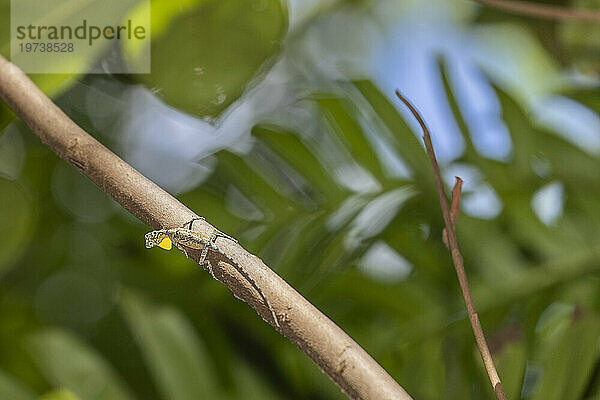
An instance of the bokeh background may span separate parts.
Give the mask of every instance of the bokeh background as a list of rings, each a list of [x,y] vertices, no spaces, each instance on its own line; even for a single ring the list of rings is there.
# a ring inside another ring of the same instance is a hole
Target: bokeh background
[[[441,239],[442,218],[418,125],[392,94],[397,87],[418,106],[429,124],[448,188],[457,174],[464,179],[463,209],[456,230],[482,322],[509,399],[600,399],[599,337],[600,139],[600,25],[521,17],[464,0],[354,0],[152,0],[152,73],[148,75],[85,75],[86,67],[72,66],[79,74],[31,76],[70,117],[135,167],[258,256],[362,345],[416,399],[493,399],[493,394],[477,353],[451,261]],[[344,395],[311,361],[198,266],[178,253],[144,249],[146,227],[51,152],[2,104],[0,120],[0,400],[43,400],[344,399]],[[110,48],[99,53],[95,63],[136,62],[131,49]],[[2,55],[8,56],[9,1],[1,0]],[[556,6],[600,9],[598,0],[547,0]],[[102,2],[89,1],[90,10],[102,10]]]

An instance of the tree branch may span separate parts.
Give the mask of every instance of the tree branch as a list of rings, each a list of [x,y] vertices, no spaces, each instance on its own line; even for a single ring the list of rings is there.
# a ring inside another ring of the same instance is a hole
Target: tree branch
[[[507,11],[512,13],[546,19],[563,20],[575,20],[591,22],[600,22],[600,12],[591,10],[581,10],[564,8],[545,4],[508,0],[473,0],[479,3],[487,6]]]
[[[462,185],[463,181],[459,176],[455,177],[456,181],[452,193],[452,200],[450,210],[450,214],[452,226],[454,228],[457,218],[460,212],[461,190]],[[450,250],[449,245],[446,228],[443,229],[443,234],[442,238],[445,245]]]
[[[351,399],[412,399],[356,342],[306,300],[260,260],[232,241],[220,238],[218,243],[225,255],[213,254],[209,256],[216,278],[229,287],[234,296],[248,303],[266,321],[273,325],[272,316],[261,296],[238,270],[228,263],[227,256],[240,264],[261,289],[278,316],[280,325],[279,331],[313,360]],[[0,56],[0,96],[47,146],[89,178],[135,216],[155,229],[179,226],[198,216],[195,213],[130,166],[79,127],[66,115],[17,67]],[[211,233],[216,229],[205,221],[199,221],[194,227],[200,232]],[[191,259],[198,260],[199,252],[188,251]],[[140,245],[144,242],[140,233]]]
[[[424,133],[423,137],[434,175],[441,208],[445,224],[445,232],[446,244],[451,254],[453,262],[465,303],[472,328],[480,353],[492,386],[498,400],[507,400],[487,344],[472,297],[467,279],[462,256],[459,250],[455,234],[454,223],[458,214],[459,203],[460,199],[460,190],[462,181],[458,176],[453,193],[452,209],[450,209],[443,184],[439,167],[436,158],[429,131],[425,122],[420,114],[412,104],[396,89],[396,94],[401,101],[406,105],[417,120],[421,127]]]

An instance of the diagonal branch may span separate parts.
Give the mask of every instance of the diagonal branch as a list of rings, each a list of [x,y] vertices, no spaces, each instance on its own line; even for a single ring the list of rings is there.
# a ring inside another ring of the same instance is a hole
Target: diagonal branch
[[[452,227],[454,228],[458,216],[460,212],[461,190],[463,181],[460,177],[456,176],[455,178],[456,182],[452,192],[452,200],[450,210],[450,215],[452,223]]]
[[[412,104],[396,89],[396,94],[401,101],[407,106],[419,123],[424,133],[423,137],[429,158],[433,169],[436,185],[445,225],[445,229],[447,241],[447,246],[450,251],[465,303],[473,332],[489,378],[498,400],[506,400],[506,396],[489,350],[472,297],[467,279],[462,256],[459,250],[454,228],[454,223],[458,214],[458,210],[460,197],[460,191],[462,180],[458,177],[453,193],[453,205],[452,210],[449,208],[439,168],[432,143],[428,127],[420,114]]]
[[[208,256],[216,279],[227,285],[236,297],[248,303],[265,321],[274,324],[272,315],[262,296],[236,268],[228,263],[228,259],[236,261],[260,288],[278,316],[280,325],[278,331],[310,357],[351,399],[396,399],[407,400],[412,399],[391,377],[387,372],[341,329],[318,310],[269,268],[257,257],[249,253],[236,243],[226,239],[217,239],[225,257],[217,252]],[[89,178],[135,216],[155,229],[179,226],[197,217],[195,213],[141,174],[84,131],[66,115],[17,67],[0,56],[0,96],[47,146]],[[204,221],[199,221],[194,229],[206,234],[214,233],[215,228]],[[188,251],[191,259],[198,260],[201,251]]]
[[[461,190],[463,180],[457,175],[455,185],[452,192],[452,200],[450,210],[450,214],[453,231],[454,229],[457,218],[460,212]],[[443,229],[443,234],[442,238],[445,245],[449,250],[449,245],[446,228]]]
[[[479,3],[487,6],[507,11],[512,13],[546,19],[559,20],[574,20],[600,23],[600,12],[593,10],[586,10],[570,9],[546,4],[509,0],[473,0]]]

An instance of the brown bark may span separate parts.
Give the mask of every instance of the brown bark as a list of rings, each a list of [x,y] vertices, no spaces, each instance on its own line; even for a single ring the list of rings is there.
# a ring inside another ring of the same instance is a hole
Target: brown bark
[[[260,295],[234,267],[227,263],[227,257],[238,262],[259,286],[278,316],[280,325],[279,331],[314,361],[351,399],[412,399],[388,373],[339,327],[319,311],[269,268],[257,257],[249,253],[238,244],[221,237],[218,242],[226,257],[217,253],[209,255],[216,278],[229,287],[234,296],[248,303],[264,320],[273,325],[271,313]],[[65,114],[18,68],[0,56],[0,96],[47,146],[89,178],[135,216],[155,229],[180,226],[196,217],[195,213],[141,174],[84,131]],[[203,221],[194,224],[195,230],[206,233],[214,231],[214,227]],[[199,253],[190,251],[190,258],[197,260]],[[140,246],[143,246],[143,232],[140,232]]]
[[[572,20],[590,22],[596,23],[600,22],[600,12],[593,10],[573,9],[565,8],[558,6],[527,1],[501,0],[473,0],[489,7],[500,9],[515,14],[529,16],[536,18],[555,20]]]

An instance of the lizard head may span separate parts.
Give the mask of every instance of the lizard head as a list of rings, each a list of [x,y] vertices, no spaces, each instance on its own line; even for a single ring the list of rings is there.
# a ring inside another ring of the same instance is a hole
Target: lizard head
[[[150,232],[145,235],[145,242],[146,248],[151,248],[157,246],[167,250],[170,250],[172,247],[172,242],[165,230],[154,231]]]

